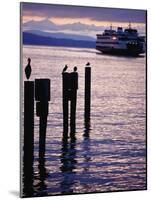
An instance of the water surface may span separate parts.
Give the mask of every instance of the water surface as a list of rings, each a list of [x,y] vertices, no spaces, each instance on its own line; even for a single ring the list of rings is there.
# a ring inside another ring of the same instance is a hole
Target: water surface
[[[93,49],[66,48],[62,47],[23,46],[23,70],[26,65],[28,56],[32,59],[32,73],[31,80],[38,78],[51,78],[51,100],[49,104],[49,112],[47,130],[45,159],[39,160],[38,150],[39,132],[39,118],[35,116],[35,131],[34,136],[35,140],[34,147],[34,161],[33,196],[96,192],[127,190],[139,190],[146,189],[146,95],[145,81],[146,75],[145,57],[124,57],[99,54]],[[77,104],[77,109],[76,140],[68,140],[68,142],[62,142],[62,77],[61,73],[65,64],[69,64],[69,71],[72,71],[74,66],[78,66],[79,80],[79,84]],[[91,126],[85,128],[84,119],[84,67],[87,62],[91,62],[92,79]]]

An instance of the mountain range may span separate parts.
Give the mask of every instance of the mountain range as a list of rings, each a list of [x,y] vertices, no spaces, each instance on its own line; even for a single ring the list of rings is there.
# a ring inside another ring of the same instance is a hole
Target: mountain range
[[[78,32],[79,31],[96,31],[101,32],[99,31],[104,30],[104,27],[100,26],[96,26],[93,24],[85,24],[80,22],[65,24],[56,24],[51,21],[52,20],[45,19],[41,21],[39,21],[41,22],[32,20],[27,22],[23,24],[23,27],[24,31],[31,30],[31,29],[34,30],[51,31],[60,31],[69,30]]]

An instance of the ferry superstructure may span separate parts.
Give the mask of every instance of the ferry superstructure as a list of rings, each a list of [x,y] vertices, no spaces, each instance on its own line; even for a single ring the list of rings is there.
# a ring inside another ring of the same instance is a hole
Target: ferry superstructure
[[[96,49],[102,52],[102,53],[115,54],[120,54],[136,56],[140,54],[146,53],[145,52],[145,37],[141,36],[139,36],[137,29],[132,29],[130,24],[129,27],[124,30],[123,29],[122,27],[118,27],[117,30],[113,30],[111,25],[110,29],[106,29],[102,34],[97,34],[96,47]]]

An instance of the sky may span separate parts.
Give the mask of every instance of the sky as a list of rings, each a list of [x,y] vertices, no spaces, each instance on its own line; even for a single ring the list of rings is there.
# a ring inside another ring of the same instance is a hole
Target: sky
[[[121,26],[127,28],[130,21],[132,27],[137,28],[141,35],[145,34],[146,12],[145,10],[120,9],[108,8],[84,7],[59,5],[32,3],[22,3],[21,15],[22,17],[22,27],[23,31],[28,31],[30,30],[47,32],[52,33],[61,32],[65,34],[83,35],[88,36],[95,38],[97,34],[102,32],[105,28],[109,28],[112,25],[113,28],[118,28],[116,27]]]

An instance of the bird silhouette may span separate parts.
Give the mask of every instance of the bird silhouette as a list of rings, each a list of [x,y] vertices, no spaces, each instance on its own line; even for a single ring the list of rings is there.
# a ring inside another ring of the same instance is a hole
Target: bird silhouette
[[[64,67],[62,72],[65,72],[67,70],[68,66],[66,64],[65,67]]]
[[[25,70],[25,74],[27,79],[29,79],[31,74],[32,69],[31,68],[31,64],[30,66],[31,59],[29,57],[27,61],[28,61],[27,67],[26,65]]]
[[[89,61],[86,65],[87,66],[91,65],[90,64]]]
[[[74,73],[75,72],[77,71],[77,67],[75,66],[73,69]]]

